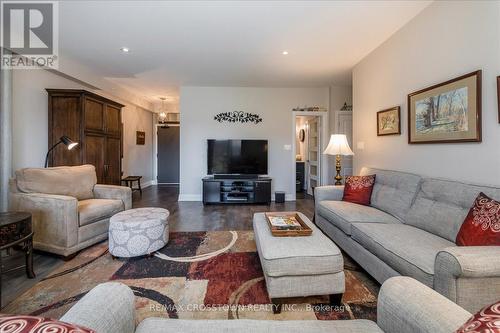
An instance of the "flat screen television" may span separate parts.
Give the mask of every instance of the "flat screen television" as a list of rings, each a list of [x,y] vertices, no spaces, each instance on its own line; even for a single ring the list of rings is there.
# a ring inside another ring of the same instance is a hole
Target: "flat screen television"
[[[208,175],[264,175],[268,173],[268,140],[217,140],[209,139],[207,142],[207,153]]]

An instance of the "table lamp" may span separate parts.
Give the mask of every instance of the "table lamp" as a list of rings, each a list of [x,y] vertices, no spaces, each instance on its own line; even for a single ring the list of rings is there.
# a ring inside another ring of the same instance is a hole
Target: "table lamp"
[[[332,155],[336,155],[336,168],[335,185],[342,185],[342,177],[340,173],[341,169],[341,156],[349,156],[354,154],[349,146],[346,135],[342,134],[332,134],[329,143],[323,154]]]

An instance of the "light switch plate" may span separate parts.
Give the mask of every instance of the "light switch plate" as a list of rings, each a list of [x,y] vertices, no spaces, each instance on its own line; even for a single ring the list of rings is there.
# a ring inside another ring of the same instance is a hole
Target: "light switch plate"
[[[285,145],[284,146],[284,150],[290,151],[292,147],[291,145],[287,144]]]

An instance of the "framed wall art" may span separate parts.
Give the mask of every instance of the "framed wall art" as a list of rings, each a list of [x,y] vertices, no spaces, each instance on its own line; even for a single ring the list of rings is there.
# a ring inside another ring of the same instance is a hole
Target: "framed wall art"
[[[401,134],[401,124],[400,109],[400,105],[395,107],[391,108],[377,112],[377,136],[396,135]]]
[[[141,131],[136,131],[136,144],[139,145],[145,145],[145,132]]]
[[[471,142],[481,142],[481,71],[479,70],[421,90],[408,95],[408,143],[413,144],[446,143]]]

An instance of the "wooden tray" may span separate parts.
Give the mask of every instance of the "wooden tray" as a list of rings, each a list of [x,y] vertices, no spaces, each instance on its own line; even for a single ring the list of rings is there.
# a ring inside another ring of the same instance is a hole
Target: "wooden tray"
[[[309,236],[312,234],[312,230],[303,220],[297,212],[266,212],[265,215],[272,235],[276,237],[290,237],[305,236]],[[274,216],[290,216],[295,218],[301,225],[302,229],[296,230],[281,230],[275,227],[273,227],[269,218]]]

